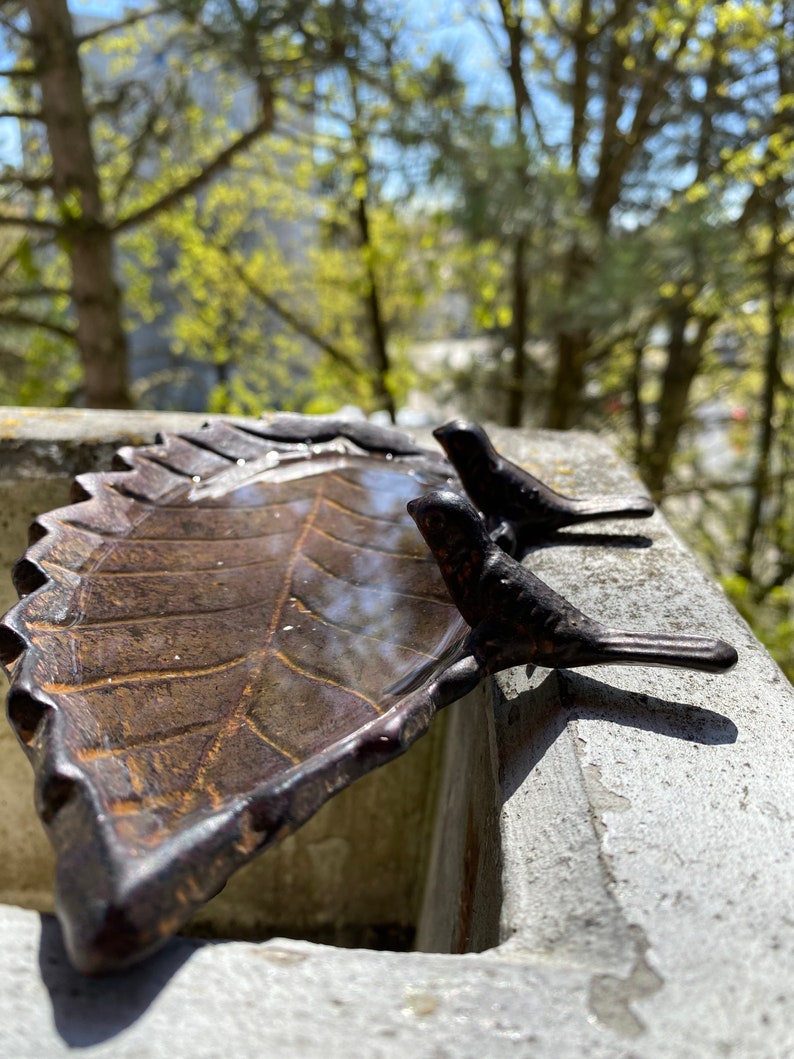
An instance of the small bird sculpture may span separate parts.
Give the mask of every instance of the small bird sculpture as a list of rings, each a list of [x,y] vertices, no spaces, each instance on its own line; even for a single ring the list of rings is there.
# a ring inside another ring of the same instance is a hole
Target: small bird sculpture
[[[479,677],[518,665],[534,664],[551,668],[571,668],[600,664],[629,664],[688,668],[717,673],[730,669],[737,661],[736,649],[718,638],[668,633],[650,633],[616,630],[586,616],[508,554],[490,537],[483,519],[469,502],[453,492],[433,491],[408,503],[408,510],[436,560],[452,598],[471,630],[462,653],[474,658]]]
[[[458,473],[467,494],[484,516],[493,539],[512,555],[521,555],[533,544],[550,536],[563,527],[603,518],[645,518],[653,514],[655,505],[646,497],[598,497],[590,499],[572,499],[559,494],[527,471],[499,455],[481,425],[461,419],[456,419],[436,429],[434,434]]]

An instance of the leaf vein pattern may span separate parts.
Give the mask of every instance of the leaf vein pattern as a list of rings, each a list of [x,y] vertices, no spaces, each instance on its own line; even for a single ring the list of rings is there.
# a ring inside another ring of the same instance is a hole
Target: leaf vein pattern
[[[257,653],[262,660],[271,648],[274,635],[282,620],[282,613],[290,592],[295,564],[300,556],[307,536],[313,526],[320,508],[323,495],[323,486],[318,485],[313,506],[293,544],[286,566],[279,597],[273,609],[272,619],[263,644]],[[258,675],[259,666],[247,683],[237,703],[232,703],[219,720],[219,728],[214,738],[208,741],[200,756],[190,782],[185,787],[186,793],[200,783],[207,769],[216,755],[224,739],[229,737],[231,731],[246,715],[254,682]]]
[[[100,744],[86,746],[77,750],[76,755],[79,759],[85,762],[101,759],[121,756],[129,751],[151,746],[160,746],[183,736],[192,734],[215,724],[215,717],[203,720],[177,725],[170,729],[166,729],[156,733],[148,733],[140,739],[126,738],[124,742],[109,746]]]
[[[243,656],[210,666],[187,669],[145,670],[90,682],[81,681],[76,685],[42,682],[41,688],[49,694],[67,695],[86,692],[100,688],[116,687],[131,684],[136,684],[185,677],[194,677],[224,672],[246,663],[247,659]]]
[[[87,630],[109,626],[122,626],[129,625],[171,623],[181,620],[190,620],[196,617],[195,610],[181,612],[177,612],[161,615],[146,615],[83,620],[68,625],[31,621],[25,622],[30,628],[47,632],[70,632],[77,628]],[[226,607],[217,607],[203,613],[207,615],[216,615],[249,609],[256,606],[249,602],[243,602]]]
[[[273,651],[274,656],[290,669],[314,683],[319,683],[339,689],[362,701],[372,708],[378,716],[383,716],[383,711],[376,702],[358,690],[349,687],[336,680],[332,680],[326,676],[321,678],[301,667],[297,662],[290,658],[281,651]]]
[[[84,532],[90,533],[96,536],[101,534],[102,538],[123,541],[145,541],[150,544],[156,544],[161,543],[172,544],[174,540],[173,535],[159,536],[139,535],[135,536],[125,529],[116,531],[109,528],[99,527],[83,522],[78,523],[62,522],[63,526],[68,529],[76,528]],[[269,532],[258,532],[247,535],[238,534],[239,539],[250,540],[262,540],[282,534],[286,535],[290,531],[279,528]],[[228,540],[228,537],[210,536],[201,536],[197,534],[191,534],[185,541],[190,544]],[[166,510],[158,505],[152,512]],[[233,511],[245,511],[245,508],[234,508]],[[171,509],[184,512],[185,508],[175,509]]]
[[[324,501],[327,505],[336,509],[347,515],[351,515],[365,522],[371,522],[383,525],[385,521],[382,516],[373,514],[369,512],[363,512],[346,505],[339,500],[330,496]],[[388,525],[398,525],[397,520],[389,520]]]
[[[134,579],[148,576],[155,577],[183,578],[193,580],[200,573],[221,575],[247,569],[275,565],[279,562],[278,556],[265,556],[249,562],[231,565],[199,567],[177,570],[165,568],[156,568],[128,570],[111,570],[91,569],[84,572],[47,559],[42,561],[41,566],[47,570],[51,569],[93,580],[108,579],[112,580],[129,578]],[[101,556],[98,562],[102,561]]]
[[[314,557],[304,553],[302,559],[333,580],[346,584],[365,592],[370,592],[374,591],[357,579],[344,576],[331,570]],[[399,598],[418,600],[424,602],[442,602],[452,607],[451,600],[444,599],[443,601],[434,596],[427,594],[408,592],[391,587],[390,592],[394,597]],[[427,565],[426,560],[413,556],[399,556],[406,560],[412,560]]]
[[[434,661],[436,660],[436,656],[429,654],[407,644],[402,643],[392,639],[386,639],[364,631],[359,627],[344,624],[325,617],[306,604],[299,596],[294,596],[295,601],[301,611],[330,630],[335,630],[352,635],[357,639],[370,641],[379,644],[397,648],[414,655]]]
[[[335,535],[324,529],[314,526],[313,532],[337,544],[341,544],[356,550],[402,559],[409,559],[414,557],[406,554],[404,550],[394,550],[378,546],[369,541],[365,543],[357,542]]]

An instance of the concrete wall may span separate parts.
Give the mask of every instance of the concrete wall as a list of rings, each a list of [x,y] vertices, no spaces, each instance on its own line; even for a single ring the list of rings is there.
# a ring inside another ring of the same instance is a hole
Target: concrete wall
[[[8,884],[0,914],[0,1056],[59,1056],[79,1047],[89,1056],[585,1056],[785,1056],[794,1051],[794,869],[791,754],[794,692],[747,627],[658,514],[646,523],[601,525],[612,541],[584,536],[529,556],[528,565],[585,611],[617,627],[716,633],[736,645],[741,660],[733,672],[720,676],[638,667],[599,667],[578,671],[510,670],[448,711],[448,726],[416,744],[424,756],[407,778],[389,779],[399,760],[381,770],[385,787],[416,801],[410,830],[424,835],[412,854],[396,824],[391,862],[409,865],[401,898],[382,890],[380,908],[412,907],[421,952],[345,949],[304,940],[324,935],[303,918],[299,940],[201,942],[176,938],[162,953],[126,974],[88,981],[69,969],[54,920],[29,909],[47,907],[46,853],[23,809],[31,787],[27,763],[14,745],[2,763],[1,863],[36,848],[29,889]],[[58,505],[67,475],[106,455],[122,437],[146,440],[155,427],[195,424],[196,418],[7,410],[0,420],[3,565],[22,548],[19,526],[35,511]],[[585,434],[501,433],[500,446],[568,494],[636,492],[639,484],[603,441]],[[345,851],[359,842],[372,796],[361,783],[313,845],[331,856],[288,854],[291,877],[345,893]],[[383,937],[361,930],[346,940],[383,945]],[[340,940],[350,920],[344,908],[332,922]],[[378,819],[405,812],[395,798]],[[360,889],[367,892],[369,869],[363,868]]]

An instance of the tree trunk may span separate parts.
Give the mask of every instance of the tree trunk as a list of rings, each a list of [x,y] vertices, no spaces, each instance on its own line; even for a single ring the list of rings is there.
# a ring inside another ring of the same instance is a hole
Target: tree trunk
[[[521,427],[523,418],[524,394],[526,364],[526,326],[529,285],[526,269],[526,259],[527,241],[526,236],[520,235],[515,239],[513,258],[512,336],[513,354],[507,412],[507,427]]]
[[[586,121],[590,67],[589,50],[590,40],[589,29],[592,17],[591,0],[581,0],[578,24],[571,37],[574,48],[574,71],[571,102],[572,119],[570,143],[571,149],[571,168],[577,179],[579,197],[582,193],[580,166],[581,153],[586,139]]]
[[[637,466],[642,466],[646,457],[646,449],[645,416],[641,393],[641,387],[643,368],[643,343],[638,336],[634,344],[632,364],[629,379],[629,389],[631,404],[630,412],[634,435],[634,461]]]
[[[359,197],[357,204],[357,220],[362,250],[365,260],[367,283],[366,301],[372,332],[373,343],[374,379],[376,396],[390,416],[392,422],[396,422],[396,406],[388,384],[388,376],[391,366],[388,346],[386,325],[383,317],[379,290],[375,271],[366,200]]]
[[[580,414],[584,387],[585,367],[589,352],[589,333],[582,328],[559,333],[557,359],[547,415],[546,426],[552,429],[569,429],[577,424]]]
[[[762,525],[764,503],[769,490],[772,449],[775,434],[774,425],[776,400],[781,381],[781,307],[779,303],[779,279],[778,268],[781,251],[780,232],[780,208],[777,201],[777,194],[772,194],[770,205],[770,247],[766,262],[765,277],[768,329],[764,368],[764,388],[762,399],[760,434],[748,516],[738,572],[749,580],[753,578],[754,558]],[[783,196],[778,181],[773,190]]]
[[[684,302],[671,311],[667,362],[662,385],[662,391],[658,406],[658,420],[644,466],[644,478],[654,500],[658,502],[663,496],[665,483],[670,471],[680,434],[686,422],[690,391],[701,365],[703,348],[715,318],[708,317],[700,320],[697,334],[691,342],[686,341],[686,328],[692,318],[690,303]]]
[[[557,336],[557,360],[547,412],[546,426],[552,429],[569,429],[577,424],[580,416],[585,382],[585,367],[590,354],[591,334],[587,328],[570,327],[562,329]],[[583,283],[593,269],[593,263],[578,242],[574,242],[569,251],[565,267],[564,288],[566,294]]]
[[[72,276],[71,293],[77,320],[76,336],[83,369],[87,406],[122,408],[132,405],[129,389],[126,341],[122,326],[120,293],[115,282],[113,236],[106,226],[76,41],[66,0],[28,0],[34,58],[41,95],[41,109],[50,148],[54,194],[62,217],[60,229],[70,261]]]

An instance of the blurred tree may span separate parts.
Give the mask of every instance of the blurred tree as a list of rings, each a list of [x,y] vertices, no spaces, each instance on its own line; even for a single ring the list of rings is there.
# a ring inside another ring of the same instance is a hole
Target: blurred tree
[[[501,313],[504,346],[516,342],[516,289],[528,342],[514,376],[530,406],[505,399],[502,414],[505,422],[532,421],[558,427],[582,425],[613,431],[632,454],[656,499],[668,502],[681,527],[701,546],[742,607],[766,630],[792,628],[794,515],[787,471],[792,453],[792,220],[794,11],[790,2],[766,0],[581,0],[575,4],[488,0],[463,24],[480,30],[495,57],[486,94],[475,82],[470,95],[480,100],[479,124],[468,121],[458,129],[459,156],[449,159],[457,214],[477,267],[470,269],[469,289],[477,320],[493,326]]]
[[[79,58],[80,50],[112,35],[114,31],[150,20],[167,7],[152,8],[126,16],[121,22],[100,27],[81,35],[76,33],[66,0],[31,0],[25,5],[16,4],[2,25],[17,62],[4,72],[18,109],[9,110],[23,125],[21,164],[6,164],[2,177],[8,211],[0,217],[0,223],[16,227],[21,222],[27,230],[17,250],[28,264],[29,281],[58,253],[66,254],[69,276],[54,295],[59,298],[68,288],[75,320],[73,336],[79,350],[86,403],[90,406],[124,407],[130,404],[127,355],[114,250],[119,235],[144,223],[211,181],[233,158],[271,128],[272,116],[264,110],[240,136],[172,171],[167,187],[138,188],[137,201],[130,209],[128,192],[134,178],[140,180],[141,163],[169,117],[165,100],[145,88],[139,78],[112,78],[109,84],[88,85]],[[116,152],[112,173],[108,172],[95,143],[97,121],[112,122]],[[18,313],[11,323],[52,329],[54,321],[35,316],[23,321]],[[64,338],[70,337],[70,325],[55,322]],[[40,125],[46,133],[46,145],[31,127]],[[3,292],[6,304],[14,300],[14,290]],[[45,284],[41,287],[42,300],[49,294]],[[168,101],[173,114],[174,98]]]
[[[319,409],[353,401],[369,412],[383,410],[393,419],[407,374],[399,347],[433,281],[427,264],[435,229],[409,205],[421,174],[430,109],[444,104],[458,84],[434,58],[415,59],[402,31],[402,19],[357,3],[352,19],[345,4],[323,12],[325,33],[334,38],[339,67],[318,67],[314,47],[305,41],[280,56],[292,63],[292,79],[266,95],[273,105],[273,132],[235,161],[222,182],[164,215],[127,249],[141,264],[131,268],[127,286],[139,292],[143,307],[152,295],[146,284],[156,259],[169,267],[169,293],[180,302],[168,325],[174,350],[215,364],[218,378],[212,406],[217,410],[254,410],[273,405]],[[264,30],[249,23],[269,16],[232,5],[180,5],[197,33],[193,63],[220,62],[231,84],[273,84],[270,58],[262,43]],[[248,37],[259,42],[256,50],[240,45]]]
[[[689,398],[726,302],[737,290],[725,288],[731,264],[737,272],[736,214],[744,193],[736,178],[736,156],[763,142],[781,90],[770,79],[767,29],[786,17],[782,5],[756,0],[715,4],[700,0],[583,0],[575,5],[489,0],[472,19],[491,45],[502,87],[489,92],[492,164],[479,169],[488,176],[477,183],[475,176],[484,149],[472,151],[470,129],[462,134],[471,164],[459,166],[458,195],[472,217],[481,217],[489,231],[468,226],[473,238],[498,238],[503,249],[505,291],[510,286],[510,325],[505,338],[512,348],[513,392],[505,407],[505,422],[521,422],[528,332],[545,347],[551,375],[543,420],[551,427],[577,424],[603,391],[601,376],[618,377],[609,365],[615,355],[624,362],[623,380],[639,382],[660,359],[644,343],[664,334],[664,365],[650,415],[641,386],[625,387],[621,399],[632,409],[638,456],[655,495],[660,495],[690,409]],[[531,279],[541,284],[541,297],[528,298]],[[532,267],[532,239],[539,245],[541,259]],[[640,245],[650,257],[639,260],[631,245]],[[654,289],[650,277],[662,272]]]
[[[39,123],[46,131],[49,147],[49,165],[36,158],[37,173],[4,172],[4,185],[15,182],[29,192],[48,192],[53,206],[46,214],[36,211],[15,217],[13,213],[1,219],[15,227],[21,219],[29,230],[59,237],[69,256],[72,276],[71,292],[76,318],[74,336],[81,350],[89,403],[121,408],[129,404],[125,339],[121,321],[119,292],[114,279],[112,236],[105,221],[104,207],[90,133],[90,118],[84,94],[76,39],[66,0],[38,0],[28,4],[26,21],[19,10],[16,19],[5,24],[20,46],[22,61],[9,75],[22,81],[27,89],[33,80],[37,90],[20,93],[26,101],[15,114],[24,124]],[[18,315],[9,322],[20,324],[27,322]],[[64,338],[72,333],[63,328]],[[45,327],[61,326],[50,322]]]
[[[3,166],[4,210],[0,223],[15,231],[24,225],[17,252],[28,264],[27,286],[60,254],[68,260],[68,276],[62,270],[56,296],[59,316],[22,314],[16,290],[4,283],[1,296],[8,324],[54,330],[64,339],[74,338],[79,349],[86,403],[119,407],[130,403],[127,356],[115,250],[120,240],[207,187],[240,155],[275,127],[281,101],[311,111],[315,79],[336,65],[355,65],[357,57],[351,42],[368,17],[365,6],[317,3],[252,5],[168,1],[127,15],[117,23],[76,32],[66,0],[32,0],[12,5],[0,24],[5,48],[16,61],[2,73],[8,83],[6,117],[16,118],[22,127],[22,163]],[[256,105],[245,126],[227,121],[214,100],[203,99],[200,72],[209,70],[213,86],[223,81],[223,63],[234,63],[235,75],[226,79],[229,93],[251,84]],[[164,67],[148,82],[140,63],[143,54]],[[79,60],[83,49],[92,51],[88,77]],[[63,316],[63,290],[70,293],[71,312]],[[46,132],[46,142],[33,130],[36,124]],[[40,284],[41,304],[50,292]]]

